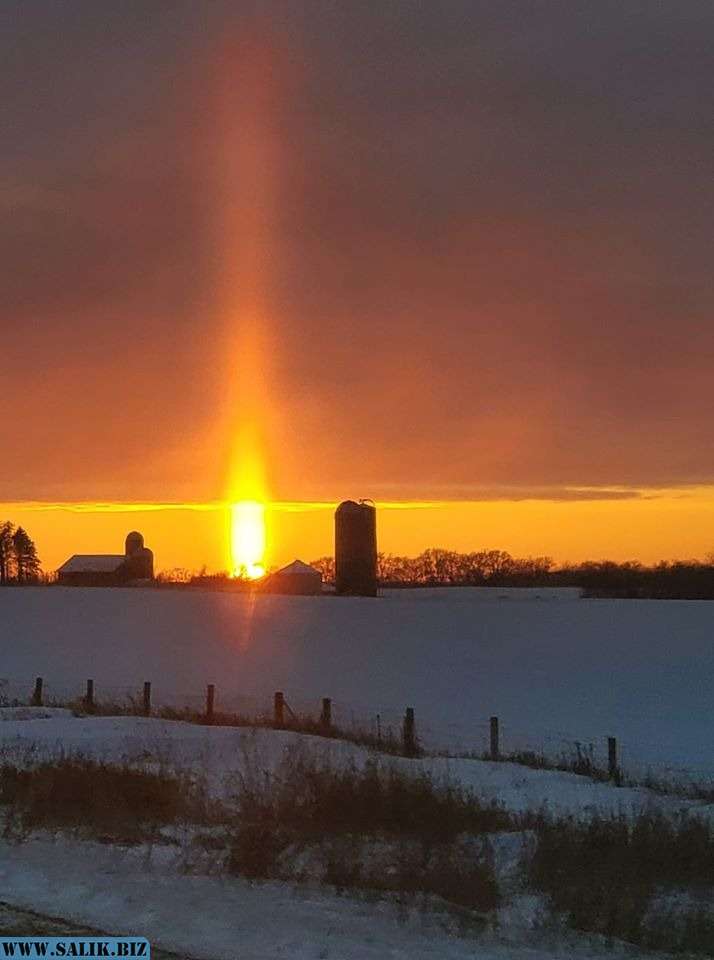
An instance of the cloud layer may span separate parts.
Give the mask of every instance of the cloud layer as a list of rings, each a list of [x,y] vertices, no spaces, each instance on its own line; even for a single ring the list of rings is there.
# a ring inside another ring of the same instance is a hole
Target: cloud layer
[[[0,232],[3,376],[1,499],[221,499],[229,466],[232,433],[241,416],[241,328],[256,323],[262,332],[261,429],[273,495],[286,500],[334,498],[342,493],[428,499],[441,489],[470,500],[483,488],[636,487],[710,482],[714,477],[711,435],[714,284],[711,271],[714,10],[708,0],[627,0],[422,4],[264,3],[236,15],[234,3],[41,3],[4,3],[0,12],[3,154],[0,164]],[[245,294],[260,263],[260,311],[248,317]],[[269,144],[254,166],[231,167],[231,156]],[[225,298],[234,264],[235,311]]]

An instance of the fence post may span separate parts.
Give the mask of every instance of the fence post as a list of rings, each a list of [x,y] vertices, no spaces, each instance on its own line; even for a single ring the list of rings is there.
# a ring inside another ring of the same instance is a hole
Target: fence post
[[[410,707],[406,709],[403,727],[403,747],[405,756],[413,756],[416,752],[415,720],[414,715],[414,709]]]
[[[88,711],[93,711],[95,706],[94,699],[94,683],[93,679],[87,679],[86,684],[86,692],[84,700],[85,709]]]
[[[331,715],[331,698],[322,698],[322,709],[320,719],[320,724],[325,730],[329,730],[332,724]]]
[[[39,707],[43,705],[43,677],[36,677],[34,692],[31,699],[31,705]]]
[[[498,717],[494,716],[490,718],[490,759],[496,761],[500,759],[499,725],[499,721]]]
[[[617,739],[614,737],[608,737],[608,775],[612,781],[619,782],[620,773],[619,771],[617,757]]]
[[[284,708],[285,704],[283,692],[277,691],[274,695],[274,727],[281,730],[284,726]]]
[[[150,716],[151,712],[151,681],[145,681],[143,688],[143,712],[145,716]]]
[[[213,722],[214,714],[215,684],[207,684],[206,707],[206,720],[209,724]]]

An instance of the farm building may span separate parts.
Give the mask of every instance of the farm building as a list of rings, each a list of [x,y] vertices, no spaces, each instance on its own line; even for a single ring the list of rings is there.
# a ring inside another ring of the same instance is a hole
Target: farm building
[[[131,532],[126,538],[124,555],[74,555],[57,570],[59,584],[69,586],[121,586],[133,581],[153,579],[153,552],[144,546],[144,537],[139,532]]]
[[[296,595],[318,595],[322,593],[322,576],[316,569],[297,559],[295,561],[267,577],[262,586],[263,592]]]
[[[335,586],[337,594],[371,597],[376,597],[378,584],[377,571],[377,543],[376,510],[374,502],[365,500],[356,501],[348,500],[341,502],[335,513]]]

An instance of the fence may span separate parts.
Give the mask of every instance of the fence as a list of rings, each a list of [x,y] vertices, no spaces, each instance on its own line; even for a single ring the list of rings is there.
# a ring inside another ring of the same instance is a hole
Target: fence
[[[32,681],[0,679],[0,707],[70,707],[80,712],[153,716],[219,725],[247,725],[296,730],[331,737],[339,737],[389,752],[412,756],[424,754],[518,762],[531,766],[562,769],[620,783],[624,778],[632,782],[714,789],[714,768],[699,768],[659,759],[642,761],[635,745],[625,745],[611,733],[585,737],[556,731],[520,731],[496,716],[465,724],[437,723],[419,717],[412,706],[379,708],[329,698],[302,697],[278,690],[271,696],[250,696],[222,690],[211,682],[201,691],[180,694],[145,680],[133,686],[98,686],[92,678],[72,685],[57,685],[39,676]]]

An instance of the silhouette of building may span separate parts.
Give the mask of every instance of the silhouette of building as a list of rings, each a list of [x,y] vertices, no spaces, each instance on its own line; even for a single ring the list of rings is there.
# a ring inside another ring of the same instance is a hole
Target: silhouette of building
[[[268,576],[261,586],[262,591],[269,593],[296,595],[321,595],[323,586],[321,574],[318,570],[299,560],[295,560],[290,564]]]
[[[152,551],[145,547],[143,535],[134,531],[127,535],[124,555],[74,555],[57,570],[58,582],[63,585],[72,586],[121,586],[132,582],[153,579],[153,570],[154,560]]]
[[[335,586],[337,594],[375,597],[377,594],[377,560],[376,509],[373,503],[364,501],[344,501],[338,507],[335,514]]]

